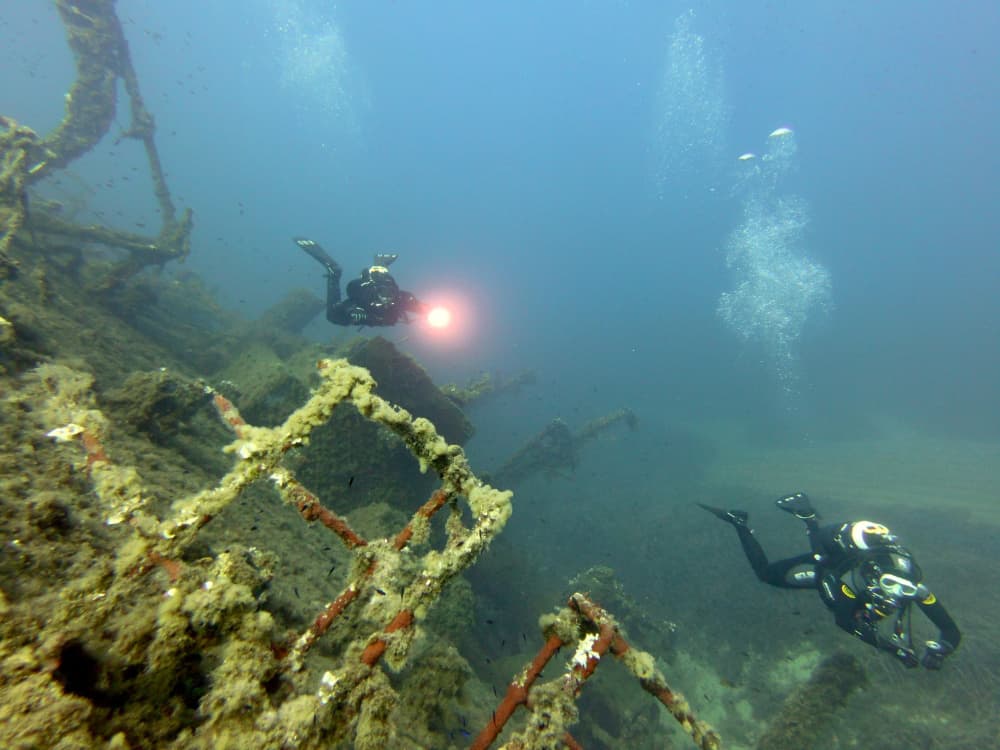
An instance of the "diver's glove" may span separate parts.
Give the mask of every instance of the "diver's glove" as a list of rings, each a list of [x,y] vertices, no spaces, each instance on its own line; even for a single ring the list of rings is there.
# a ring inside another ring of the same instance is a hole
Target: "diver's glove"
[[[931,670],[938,670],[942,667],[945,657],[954,652],[954,647],[946,641],[926,641],[926,648],[921,662],[924,668]]]
[[[894,652],[896,657],[906,668],[910,669],[918,667],[920,663],[915,653],[912,649],[900,647]]]

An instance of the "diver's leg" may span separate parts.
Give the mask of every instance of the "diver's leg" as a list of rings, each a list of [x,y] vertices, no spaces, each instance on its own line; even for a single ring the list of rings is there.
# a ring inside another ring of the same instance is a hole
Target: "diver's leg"
[[[769,564],[766,570],[766,578],[765,582],[777,587],[786,588],[816,588],[817,584],[815,569],[816,561],[812,552],[777,561]]]
[[[821,537],[820,530],[821,529],[815,517],[811,519],[805,519],[806,531],[813,553],[821,553],[824,549],[824,544]]]
[[[327,254],[325,250],[316,242],[307,238],[297,237],[292,240],[305,252],[324,266],[327,272],[327,317],[332,322],[339,322],[334,319],[340,317],[335,309],[341,298],[340,282],[342,270],[339,264]]]
[[[330,270],[327,274],[327,305],[328,313],[341,299],[340,281],[341,277],[341,271],[339,267],[335,270]]]
[[[767,572],[769,563],[765,552],[748,525],[748,512],[740,510],[727,510],[706,505],[699,503],[700,507],[733,526],[736,530],[746,557],[758,578],[765,582],[769,582]]]
[[[813,551],[819,551],[821,545],[817,533],[820,528],[819,524],[820,516],[812,505],[808,496],[803,491],[781,497],[776,502],[777,508],[790,513],[804,522],[807,535],[810,540],[810,545]]]
[[[758,579],[766,583],[770,583],[769,576],[769,563],[766,554],[754,535],[752,530],[746,524],[735,526],[744,553]]]
[[[699,504],[704,509],[733,526],[736,530],[746,557],[758,579],[767,584],[779,587],[813,587],[813,582],[803,583],[788,579],[787,575],[791,568],[812,562],[811,553],[769,564],[767,556],[748,524],[748,515],[745,511],[735,510],[727,510]]]
[[[797,575],[789,576],[793,568],[814,564],[812,552],[771,563],[770,564],[762,547],[749,527],[737,525],[736,529],[745,554],[759,580],[769,585],[782,588],[815,588],[815,575],[812,570],[802,571]]]

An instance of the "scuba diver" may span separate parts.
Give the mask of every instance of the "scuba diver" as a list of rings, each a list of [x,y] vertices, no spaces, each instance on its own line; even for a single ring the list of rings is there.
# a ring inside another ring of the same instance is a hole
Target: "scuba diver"
[[[819,517],[806,494],[800,492],[777,499],[777,507],[794,515],[805,523],[812,551],[771,564],[748,524],[748,513],[741,510],[725,510],[698,503],[702,508],[736,528],[744,551],[756,575],[763,583],[782,588],[817,589],[823,602],[833,612],[837,626],[878,649],[890,652],[909,669],[921,664],[928,670],[940,670],[945,658],[958,647],[961,636],[956,624],[943,606],[921,581],[922,573],[913,556],[885,526],[867,520],[820,526]],[[918,659],[910,631],[911,607],[915,602],[939,631],[938,639],[926,642],[922,658]]]
[[[294,241],[299,247],[324,266],[327,271],[327,300],[326,315],[328,320],[336,325],[381,326],[391,326],[399,322],[409,323],[408,313],[419,314],[427,312],[427,306],[419,301],[409,292],[401,290],[394,279],[389,273],[388,268],[397,258],[397,254],[375,254],[372,266],[362,270],[360,277],[349,282],[346,288],[346,299],[341,298],[340,282],[342,270],[339,264],[329,256],[319,244],[307,238],[295,237]]]

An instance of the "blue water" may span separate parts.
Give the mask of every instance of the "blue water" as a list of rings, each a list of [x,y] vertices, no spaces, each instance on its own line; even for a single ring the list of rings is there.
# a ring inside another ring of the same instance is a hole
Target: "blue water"
[[[330,3],[289,2],[125,4],[120,10],[147,101],[155,116],[171,187],[197,219],[190,267],[206,275],[226,303],[252,315],[298,285],[323,293],[316,266],[288,241],[304,233],[324,243],[348,269],[360,268],[374,251],[390,248],[400,253],[395,276],[422,297],[461,299],[461,345],[443,345],[413,331],[406,342],[435,375],[460,378],[484,369],[536,369],[551,384],[554,412],[571,400],[614,400],[625,371],[630,402],[655,415],[720,410],[762,399],[759,407],[836,411],[882,408],[958,430],[998,432],[987,405],[995,405],[1000,356],[995,337],[1000,266],[994,182],[998,169],[998,8],[992,3],[965,3],[956,8],[899,2],[822,5],[794,3],[476,3]],[[809,219],[793,251],[830,272],[830,313],[809,314],[793,348],[802,402],[788,406],[765,343],[741,339],[715,315],[719,296],[737,283],[724,261],[727,242],[741,220],[736,156],[765,149],[768,133],[782,125],[795,130],[797,167],[780,189],[807,202]],[[72,80],[71,61],[51,6],[22,1],[4,12],[4,111],[43,132],[62,116],[58,92]],[[140,162],[136,143],[93,154],[74,169],[84,179],[123,173]],[[108,198],[133,221],[152,222],[152,202],[142,189]],[[700,40],[703,67],[670,53],[682,21],[686,35]],[[691,140],[695,150],[671,172],[663,153]]]
[[[388,332],[440,381],[463,380],[482,371],[538,373],[538,385],[475,414],[479,432],[469,450],[479,466],[495,464],[556,415],[575,426],[623,405],[636,411],[652,439],[611,445],[578,472],[588,510],[611,498],[630,510],[655,501],[666,467],[688,482],[706,446],[672,439],[670,425],[730,420],[752,433],[793,443],[863,429],[872,415],[889,416],[931,435],[1000,439],[1000,216],[996,183],[1000,170],[1000,7],[995,3],[624,2],[365,2],[185,0],[171,3],[119,2],[119,9],[176,201],[196,214],[192,253],[185,267],[201,273],[225,305],[252,318],[299,286],[323,294],[321,270],[289,241],[294,234],[319,240],[351,273],[378,251],[398,251],[395,278],[420,298],[452,304],[459,319],[446,335],[419,325]],[[57,124],[74,74],[58,18],[50,4],[16,0],[0,12],[0,111],[44,133]],[[66,200],[83,196],[77,219],[157,226],[139,146],[107,142],[70,169],[73,177],[47,189]],[[308,330],[321,341],[346,335],[320,319]],[[617,568],[639,574],[643,562],[619,560]],[[616,551],[600,542],[594,552],[613,561]],[[128,125],[124,108],[113,131]],[[670,534],[658,526],[656,545]]]

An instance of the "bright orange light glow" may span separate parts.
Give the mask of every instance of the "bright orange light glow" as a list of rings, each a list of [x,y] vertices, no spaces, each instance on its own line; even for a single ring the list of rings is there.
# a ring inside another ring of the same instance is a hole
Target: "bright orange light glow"
[[[447,308],[438,306],[431,309],[427,315],[427,322],[431,327],[440,329],[450,325],[452,318],[451,311]]]

